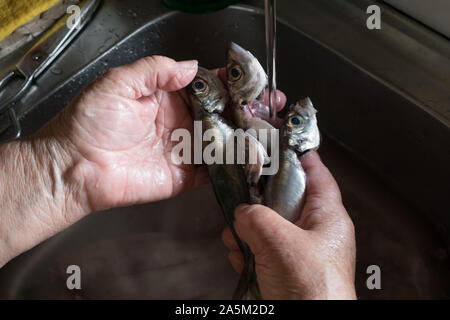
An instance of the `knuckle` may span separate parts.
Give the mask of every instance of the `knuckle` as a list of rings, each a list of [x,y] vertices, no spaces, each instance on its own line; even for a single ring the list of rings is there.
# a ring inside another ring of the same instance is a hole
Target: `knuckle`
[[[355,234],[355,227],[353,222],[351,218],[347,215],[344,222],[344,226],[346,233],[350,235],[350,236],[354,236]]]
[[[160,62],[161,58],[160,56],[148,56],[150,57],[146,57],[142,58],[141,62],[146,64],[150,69],[154,69]]]
[[[119,87],[123,85],[122,80],[125,76],[126,75],[126,71],[125,67],[121,66],[122,67],[116,67],[109,70],[101,77],[94,83],[94,88],[100,91],[108,91],[112,89],[112,88]]]
[[[122,65],[121,67],[117,67],[109,69],[104,75],[103,78],[116,81],[116,80],[120,79],[122,72],[123,74],[124,68]]]
[[[153,69],[160,65],[171,64],[175,62],[176,61],[172,59],[164,56],[158,55],[153,55],[151,56],[150,56],[142,58],[142,61],[146,63]]]
[[[347,211],[342,203],[340,203],[335,210],[335,211],[339,212],[335,215],[339,222],[339,223],[343,231],[347,233],[354,233],[354,225],[352,220]]]
[[[185,86],[183,85],[186,73],[182,70],[181,70],[177,72],[176,73],[168,82],[172,82],[172,84],[176,87],[181,87]]]
[[[328,193],[329,197],[334,201],[339,203],[342,202],[342,198],[340,190],[338,185],[335,181],[334,183],[330,185],[330,189]]]
[[[265,224],[264,221],[266,220],[265,217],[265,207],[261,205],[252,205],[244,208],[240,216],[240,223],[243,227],[251,229],[255,229],[259,230],[263,228]]]
[[[355,228],[353,222],[348,214],[344,211],[345,214],[341,214],[340,216],[336,216],[335,220],[334,221],[334,227],[339,234],[344,235],[347,237],[354,238],[355,234]]]

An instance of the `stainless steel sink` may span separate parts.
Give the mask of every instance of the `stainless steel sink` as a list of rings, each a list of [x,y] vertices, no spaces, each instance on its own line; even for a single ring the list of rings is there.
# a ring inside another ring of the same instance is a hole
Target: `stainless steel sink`
[[[450,176],[449,113],[450,89],[450,46],[439,37],[385,7],[385,29],[376,34],[364,30],[365,0],[339,2],[305,1],[279,3],[279,86],[291,100],[309,95],[319,110],[319,125],[325,137],[320,153],[340,184],[346,206],[356,225],[358,250],[357,293],[362,298],[450,298],[449,266],[450,222],[448,195]],[[211,190],[203,188],[166,201],[92,214],[70,228],[12,261],[0,270],[0,298],[209,298],[230,298],[237,279],[227,261],[227,253],[220,241],[223,220]],[[250,1],[213,14],[197,15],[169,11],[158,1],[107,1],[89,27],[55,65],[60,72],[47,72],[18,107],[25,133],[32,133],[57,113],[86,85],[109,68],[130,62],[147,55],[160,54],[179,59],[197,58],[204,67],[224,66],[226,44],[232,40],[251,50],[259,59],[264,60],[264,20],[261,1]],[[72,264],[80,265],[82,272],[82,290],[69,291],[66,287],[66,267]],[[380,265],[382,272],[382,290],[369,290],[366,286],[366,267],[373,264]]]

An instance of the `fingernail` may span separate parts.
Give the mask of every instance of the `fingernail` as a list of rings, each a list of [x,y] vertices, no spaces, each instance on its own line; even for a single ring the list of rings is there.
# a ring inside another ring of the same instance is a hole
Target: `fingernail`
[[[198,65],[198,61],[196,60],[184,60],[186,61],[181,61],[177,62],[179,67],[181,68],[188,69],[192,69],[197,67]]]

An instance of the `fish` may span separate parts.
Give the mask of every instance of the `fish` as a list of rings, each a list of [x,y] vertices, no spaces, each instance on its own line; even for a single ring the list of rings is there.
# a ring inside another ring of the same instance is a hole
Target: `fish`
[[[229,97],[227,90],[217,75],[204,68],[199,67],[197,74],[193,80],[188,86],[188,92],[191,100],[192,110],[194,120],[202,121],[202,129],[205,131],[210,129],[213,134],[216,153],[220,148],[223,159],[222,163],[215,162],[207,165],[209,176],[218,202],[227,224],[230,228],[239,248],[243,252],[245,266],[235,291],[232,298],[241,300],[247,297],[250,292],[253,297],[261,297],[256,279],[254,255],[247,244],[240,239],[235,230],[234,225],[234,211],[239,204],[246,203],[250,203],[249,187],[247,181],[248,173],[245,166],[235,162],[230,164],[226,162],[227,143],[231,142],[236,132],[235,128],[226,121],[221,115],[227,104]]]
[[[272,137],[275,127],[269,122],[270,116],[269,106],[264,101],[268,79],[267,75],[257,58],[249,51],[243,48],[234,42],[230,42],[227,51],[227,61],[226,65],[227,77],[227,87],[230,95],[233,112],[234,123],[239,127],[245,130],[258,141],[265,141],[264,145],[261,142],[259,148],[263,148],[266,155],[265,164],[270,161],[269,154],[271,154],[271,142],[278,139]],[[254,167],[250,181],[253,190],[258,190],[257,185],[262,172],[262,167]],[[257,195],[258,191],[251,191],[255,199],[260,199],[261,197]]]
[[[266,156],[263,164],[270,162],[268,156],[271,151],[272,132],[275,128],[267,121],[270,117],[270,111],[268,106],[263,103],[263,99],[268,82],[268,77],[258,60],[250,51],[246,50],[234,42],[230,42],[228,46],[226,57],[227,88],[230,95],[233,118],[235,125],[245,130],[258,142],[263,140],[261,135],[265,130],[265,145],[258,143],[256,148],[264,152]],[[262,174],[263,166],[259,166],[255,165],[247,171],[247,178],[250,196],[250,204],[263,204],[263,181]],[[256,279],[256,273],[251,276]],[[247,296],[252,297],[249,293]]]
[[[306,175],[300,161],[300,157],[310,150],[316,150],[320,144],[320,133],[317,124],[316,110],[309,98],[305,98],[290,106],[287,114],[280,129],[279,141],[280,145],[279,164],[279,171],[274,175],[268,176],[264,189],[264,197],[265,205],[271,208],[286,219],[292,222],[297,221],[303,205],[306,185]]]
[[[227,87],[230,95],[233,112],[233,119],[236,126],[243,129],[257,141],[265,141],[265,144],[259,143],[255,143],[257,149],[260,153],[264,153],[264,165],[271,161],[268,155],[271,151],[271,143],[274,126],[267,121],[270,117],[270,111],[268,106],[263,102],[266,88],[268,83],[268,78],[263,68],[258,60],[250,51],[246,50],[234,42],[230,42],[227,51],[227,61],[226,65],[227,79]],[[248,178],[251,190],[252,203],[262,203],[262,197],[258,186],[262,172],[263,167],[255,165],[252,169]],[[265,135],[263,138],[261,134]]]
[[[228,91],[232,100],[234,121],[237,126],[244,129],[254,129],[258,132],[260,128],[270,130],[275,128],[268,122],[270,112],[269,107],[263,101],[265,90],[268,84],[268,77],[258,60],[250,51],[246,50],[232,41],[228,46],[226,67],[227,73],[227,81]]]

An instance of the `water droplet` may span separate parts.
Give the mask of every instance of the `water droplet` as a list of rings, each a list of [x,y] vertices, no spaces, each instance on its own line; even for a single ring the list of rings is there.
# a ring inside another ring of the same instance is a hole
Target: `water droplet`
[[[56,68],[53,68],[50,70],[52,74],[57,75],[61,75],[63,72],[64,71],[60,68],[54,67]]]
[[[133,9],[128,9],[128,11],[129,15],[130,15],[134,18],[138,17],[137,16],[137,13],[132,10]]]

